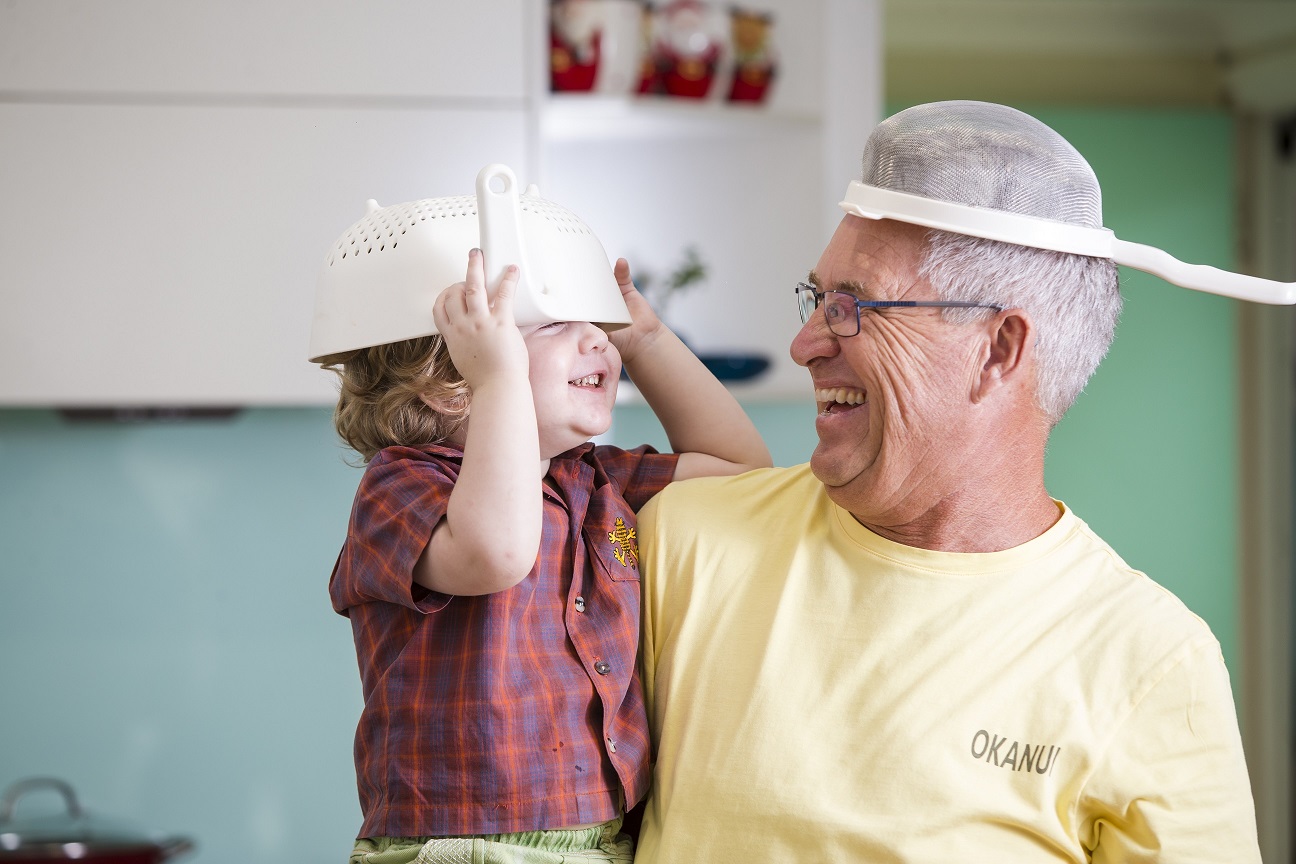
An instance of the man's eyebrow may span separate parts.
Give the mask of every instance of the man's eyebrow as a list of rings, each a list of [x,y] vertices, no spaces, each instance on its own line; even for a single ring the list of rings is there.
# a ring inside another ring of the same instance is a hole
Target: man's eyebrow
[[[862,297],[868,293],[863,283],[855,280],[845,280],[837,282],[828,288],[824,287],[821,279],[813,268],[808,274],[807,281],[821,291],[830,290],[843,292]]]

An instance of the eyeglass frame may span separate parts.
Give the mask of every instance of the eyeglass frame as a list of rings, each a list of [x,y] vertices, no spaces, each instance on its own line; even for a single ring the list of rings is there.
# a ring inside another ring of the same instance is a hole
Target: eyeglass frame
[[[837,331],[830,322],[824,321],[833,334],[842,338],[850,338],[860,333],[860,309],[871,309],[930,307],[941,308],[986,308],[1000,313],[1005,307],[999,305],[965,301],[880,300],[862,300],[845,291],[831,289],[822,291],[816,290],[815,286],[803,281],[798,281],[794,289],[798,302],[798,310],[803,324],[809,321],[810,315],[820,307],[826,294],[841,294],[851,299],[854,304],[855,313],[854,317],[855,325],[854,331],[850,333],[842,333]],[[814,298],[814,305],[808,308],[802,297],[808,293]]]

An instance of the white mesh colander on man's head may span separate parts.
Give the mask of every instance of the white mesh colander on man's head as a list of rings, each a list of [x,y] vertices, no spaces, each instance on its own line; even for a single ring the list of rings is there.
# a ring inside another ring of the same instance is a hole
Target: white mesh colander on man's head
[[[1102,225],[1101,192],[1097,179],[1085,159],[1054,130],[1027,114],[1005,106],[973,101],[953,101],[920,105],[898,113],[877,126],[865,145],[863,179],[850,183],[840,207],[853,215],[874,219],[886,218],[1014,244],[1109,259],[1156,275],[1179,286],[1241,299],[1278,304],[1296,304],[1296,283],[1282,283],[1181,262],[1160,249],[1119,239]]]
[[[367,214],[343,233],[327,255],[319,274],[309,356],[312,363],[357,349],[435,334],[432,306],[441,290],[464,279],[469,251],[476,246],[483,250],[488,285],[493,289],[507,264],[518,264],[521,273],[513,307],[519,326],[565,320],[590,321],[611,329],[632,321],[604,249],[593,232],[571,211],[539,196],[534,186],[519,196],[515,175],[504,165],[484,167],[477,177],[476,195],[418,200],[385,208],[369,200]]]

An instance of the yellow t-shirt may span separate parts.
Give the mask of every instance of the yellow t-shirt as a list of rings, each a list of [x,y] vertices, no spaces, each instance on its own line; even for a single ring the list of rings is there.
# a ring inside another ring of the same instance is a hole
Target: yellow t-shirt
[[[637,858],[639,862],[1128,862],[1259,862],[1254,810],[1229,682],[1218,643],[1205,624],[1170,593],[1130,567],[1060,503],[1060,519],[1047,533],[1019,547],[996,553],[947,553],[902,546],[873,534],[830,500],[807,466],[673,483],[639,514],[645,611],[641,653],[657,762]]]

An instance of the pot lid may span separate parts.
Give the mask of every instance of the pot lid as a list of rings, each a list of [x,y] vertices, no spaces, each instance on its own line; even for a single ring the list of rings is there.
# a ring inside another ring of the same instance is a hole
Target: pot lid
[[[62,780],[44,777],[34,777],[21,780],[9,787],[0,801],[0,861],[9,853],[33,851],[38,848],[49,849],[54,857],[79,858],[107,849],[150,848],[160,850],[165,858],[191,849],[193,844],[186,839],[155,837],[128,822],[92,815],[83,810],[72,787]],[[38,790],[54,791],[62,798],[64,812],[21,817],[16,812],[19,798]]]

